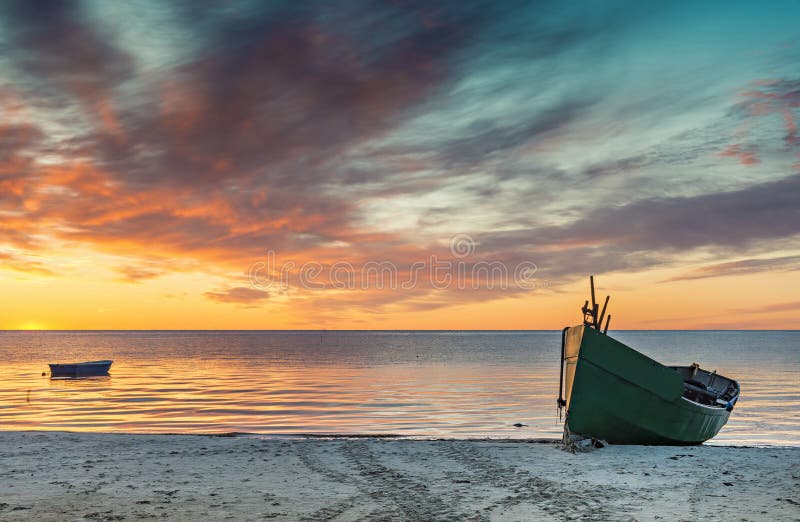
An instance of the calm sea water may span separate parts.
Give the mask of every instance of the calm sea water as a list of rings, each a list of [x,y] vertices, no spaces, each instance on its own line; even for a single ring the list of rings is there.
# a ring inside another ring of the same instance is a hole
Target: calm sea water
[[[0,332],[0,430],[36,429],[77,431],[191,433],[248,432],[262,434],[341,434],[372,433],[420,436],[522,438],[559,437],[563,426],[555,419],[561,332],[202,332],[122,331],[118,332]],[[728,423],[712,443],[800,445],[800,332],[704,331],[613,332],[615,337],[666,364],[697,363],[740,381],[743,394]],[[73,380],[43,378],[47,362],[114,359],[110,377]]]

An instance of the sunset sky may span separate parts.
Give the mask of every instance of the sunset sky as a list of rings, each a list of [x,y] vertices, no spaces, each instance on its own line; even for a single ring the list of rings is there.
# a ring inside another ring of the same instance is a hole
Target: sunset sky
[[[0,4],[0,324],[3,329],[549,329],[577,323],[591,274],[596,274],[600,295],[611,294],[612,328],[800,328],[800,2],[227,2],[98,2],[11,1]],[[401,285],[383,285],[364,265],[393,269]],[[478,266],[506,269],[509,280],[491,285]],[[448,285],[428,270],[433,260],[452,266]],[[346,287],[332,280],[333,267],[353,267]]]

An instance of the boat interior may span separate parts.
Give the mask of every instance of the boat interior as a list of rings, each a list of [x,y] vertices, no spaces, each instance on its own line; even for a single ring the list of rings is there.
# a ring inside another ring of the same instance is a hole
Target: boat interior
[[[680,374],[684,381],[684,390],[683,397],[693,402],[707,406],[723,408],[731,411],[739,396],[739,384],[735,381],[719,375],[714,371],[710,372],[700,368],[698,364],[694,363],[690,366],[670,366]]]

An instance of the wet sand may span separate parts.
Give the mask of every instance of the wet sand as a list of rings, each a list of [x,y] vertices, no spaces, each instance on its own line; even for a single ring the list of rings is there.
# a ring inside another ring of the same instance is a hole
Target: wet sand
[[[674,447],[611,446],[583,453],[570,454],[555,443],[457,440],[432,441],[372,438],[334,439],[264,439],[245,437],[98,434],[51,432],[0,432],[0,520],[137,520],[157,518],[172,520],[697,520],[800,520],[800,448]]]

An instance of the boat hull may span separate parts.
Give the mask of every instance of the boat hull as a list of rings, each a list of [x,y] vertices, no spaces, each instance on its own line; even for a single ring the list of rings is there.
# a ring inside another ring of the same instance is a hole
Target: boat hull
[[[565,349],[565,372],[567,411],[566,423],[568,432],[602,439],[615,444],[678,445],[699,444],[715,436],[726,423],[731,413],[725,409],[698,404],[683,397],[683,380],[677,372],[651,359],[608,336],[584,325],[567,329]]]
[[[78,377],[99,376],[108,375],[112,362],[108,360],[96,361],[77,363],[49,364],[51,372],[51,377],[70,377],[74,378]]]

